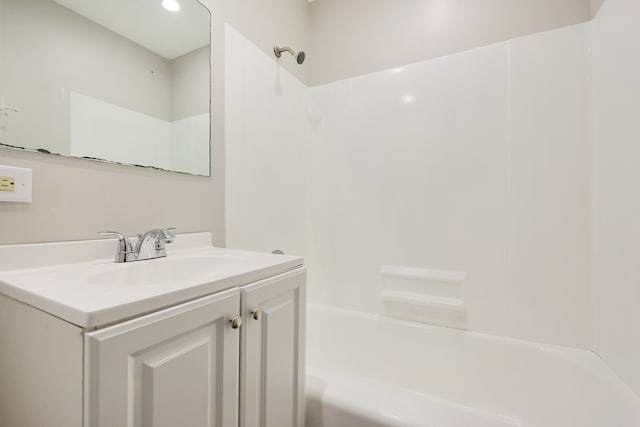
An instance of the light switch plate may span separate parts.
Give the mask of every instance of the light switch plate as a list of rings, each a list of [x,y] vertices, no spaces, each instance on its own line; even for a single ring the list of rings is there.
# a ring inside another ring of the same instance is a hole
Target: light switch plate
[[[32,203],[32,169],[10,166],[0,165],[0,176],[10,177],[14,177],[14,185],[15,187],[13,191],[0,191],[0,202],[19,202]]]

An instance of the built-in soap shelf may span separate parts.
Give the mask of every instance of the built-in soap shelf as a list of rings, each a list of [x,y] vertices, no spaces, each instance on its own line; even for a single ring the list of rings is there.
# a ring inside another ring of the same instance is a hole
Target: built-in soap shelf
[[[381,272],[383,286],[380,294],[385,313],[394,317],[448,326],[462,327],[466,316],[466,311],[463,286],[467,275],[463,272],[390,265],[382,265]]]
[[[401,303],[424,306],[425,307],[444,308],[452,310],[464,311],[465,309],[463,300],[451,298],[428,296],[407,292],[384,290],[381,293],[381,298],[385,301]]]

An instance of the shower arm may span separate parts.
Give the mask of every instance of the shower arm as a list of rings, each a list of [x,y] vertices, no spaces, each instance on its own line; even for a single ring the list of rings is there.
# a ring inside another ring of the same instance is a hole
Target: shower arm
[[[277,46],[274,46],[273,50],[276,57],[279,58],[280,58],[283,52],[287,52],[294,56],[296,55],[296,52],[292,49],[288,47],[283,47],[281,48]]]
[[[288,47],[282,47],[274,46],[273,51],[276,57],[276,58],[280,58],[283,52],[287,52],[291,54],[295,59],[298,64],[301,65],[305,60],[305,53],[302,51],[297,52],[292,49]]]

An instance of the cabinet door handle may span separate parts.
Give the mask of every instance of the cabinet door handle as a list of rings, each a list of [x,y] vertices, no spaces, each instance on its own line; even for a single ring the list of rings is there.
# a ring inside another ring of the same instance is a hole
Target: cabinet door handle
[[[234,316],[234,317],[230,319],[231,326],[233,329],[237,329],[241,327],[242,323],[242,317],[240,316]]]
[[[262,317],[263,311],[261,308],[256,308],[252,310],[251,309],[251,314],[253,318],[253,319],[258,320]]]

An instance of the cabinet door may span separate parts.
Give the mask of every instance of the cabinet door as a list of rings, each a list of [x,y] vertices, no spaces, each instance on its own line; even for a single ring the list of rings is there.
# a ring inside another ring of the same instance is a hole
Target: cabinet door
[[[304,427],[304,373],[305,299],[306,272],[303,268],[294,271],[250,285],[242,288],[242,313],[246,320],[241,333],[241,393],[240,426],[245,427]],[[251,312],[259,310],[255,316]]]
[[[230,319],[240,313],[240,291],[236,288],[90,333],[85,335],[85,427],[236,427],[238,423],[239,330],[232,328]]]

